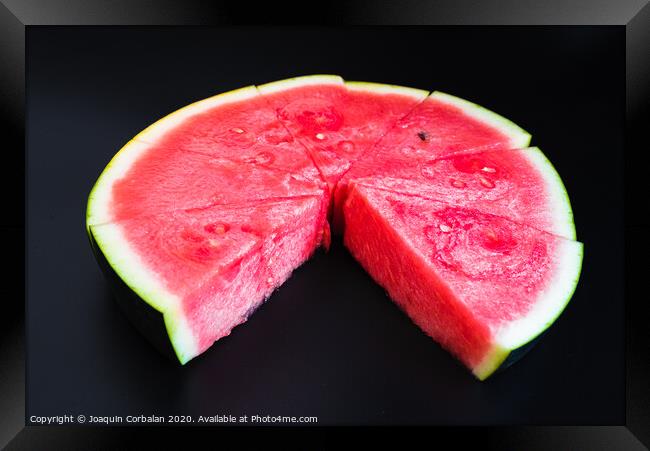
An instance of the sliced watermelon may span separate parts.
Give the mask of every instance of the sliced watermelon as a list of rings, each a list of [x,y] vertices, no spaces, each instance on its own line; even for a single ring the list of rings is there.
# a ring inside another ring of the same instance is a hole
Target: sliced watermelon
[[[318,76],[296,78],[229,92],[187,106],[154,123],[126,144],[103,171],[89,197],[86,226],[98,260],[118,288],[118,299],[132,319],[160,350],[171,352],[183,363],[199,354],[238,325],[320,246],[329,246],[328,210],[335,217],[349,250],[421,328],[457,356],[481,379],[492,373],[512,351],[525,345],[552,322],[569,300],[580,270],[582,247],[576,240],[570,205],[562,181],[539,149],[529,147],[530,135],[511,122],[472,103],[441,93],[371,83],[345,82],[338,76]]]
[[[87,215],[89,224],[97,224],[134,217],[182,209],[301,195],[322,195],[325,186],[304,148],[293,140],[254,87],[248,87],[199,101],[169,115],[147,128],[122,148],[105,169],[90,194]]]
[[[370,150],[363,155],[338,183],[335,195],[335,208],[339,214],[335,217],[334,228],[338,233],[342,231],[340,206],[345,200],[348,181],[352,180],[383,175],[392,175],[394,166],[404,166],[413,163],[421,164],[448,155],[485,150],[514,149],[526,147],[530,141],[530,135],[512,122],[484,108],[465,100],[436,91],[419,104],[407,115],[395,123],[394,127]],[[405,176],[409,178],[419,173],[420,168],[415,164],[409,167],[414,172]]]
[[[259,86],[259,90],[291,133],[310,153],[313,160],[332,189],[341,176],[359,156],[369,150],[387,131],[395,122],[403,117],[427,96],[429,92],[405,87],[363,82],[345,82],[338,76],[321,75],[301,77],[275,82]]]
[[[150,306],[162,313],[171,342],[179,360],[184,363],[202,352],[218,339],[229,334],[232,328],[246,320],[249,314],[277,287],[282,284],[294,269],[309,257],[319,244],[325,208],[322,197],[307,196],[280,201],[264,201],[244,206],[221,206],[183,210],[90,226],[90,231],[99,249],[118,276]]]
[[[421,156],[405,156],[398,151],[383,154],[376,160],[359,161],[345,178],[356,183],[444,201],[456,205],[469,207],[524,223],[532,227],[570,239],[575,239],[575,230],[571,206],[563,184],[553,166],[537,147],[517,150],[494,150],[471,153],[462,153],[431,159],[426,153]],[[344,190],[338,188],[336,201],[343,202]],[[366,177],[357,178],[355,174],[374,174]]]
[[[353,184],[345,206],[346,229],[343,241],[352,254],[420,328],[456,356],[480,379],[484,379],[500,366],[511,352],[526,345],[548,327],[564,308],[571,297],[578,280],[582,257],[582,244],[553,235],[504,218],[473,209]]]

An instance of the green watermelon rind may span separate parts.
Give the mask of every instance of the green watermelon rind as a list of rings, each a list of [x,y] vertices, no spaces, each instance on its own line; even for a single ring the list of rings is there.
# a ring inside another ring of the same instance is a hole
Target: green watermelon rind
[[[262,95],[270,94],[295,88],[313,85],[333,84],[344,86],[344,80],[339,75],[327,74],[315,74],[313,75],[309,75],[289,78],[255,86]]]
[[[197,348],[193,334],[185,322],[185,315],[179,310],[182,305],[179,298],[164,288],[154,273],[149,270],[136,252],[132,250],[130,245],[121,233],[119,223],[108,223],[110,224],[91,225],[88,232],[94,240],[108,263],[124,283],[145,302],[163,315],[166,330],[171,344],[180,363],[184,364],[196,355]]]
[[[385,84],[372,82],[358,81],[345,81],[346,88],[355,91],[363,91],[381,94],[393,94],[411,97],[421,101],[425,99],[430,93],[429,91],[420,89],[397,85]]]
[[[530,145],[531,135],[522,128],[510,120],[484,107],[464,99],[439,91],[435,91],[428,97],[454,106],[460,109],[465,113],[493,126],[511,138],[511,148],[524,148]]]
[[[108,208],[112,186],[116,181],[125,176],[131,166],[141,155],[147,151],[152,144],[169,130],[184,120],[194,115],[199,114],[211,108],[233,102],[242,101],[259,95],[254,86],[247,86],[200,100],[172,112],[145,128],[123,146],[113,157],[101,173],[89,194],[86,211],[86,222],[87,226],[110,222],[111,218]]]

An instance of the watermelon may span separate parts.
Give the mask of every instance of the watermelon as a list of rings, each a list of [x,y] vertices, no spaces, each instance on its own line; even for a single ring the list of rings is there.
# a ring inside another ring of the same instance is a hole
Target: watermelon
[[[466,207],[359,185],[353,183],[345,208],[346,231],[343,240],[352,254],[420,328],[456,356],[480,379],[484,379],[500,366],[510,353],[524,346],[544,331],[563,309],[572,295],[578,279],[582,255],[581,244],[502,217]]]
[[[532,342],[559,315],[574,291],[581,266],[582,244],[576,241],[571,206],[559,175],[538,148],[527,148],[531,136],[513,123],[477,105],[443,93],[375,83],[347,82],[337,76],[321,75],[294,78],[220,94],[184,107],[151,125],[128,142],[105,168],[89,195],[86,226],[97,260],[115,287],[118,301],[129,317],[156,347],[185,364],[244,322],[320,246],[329,246],[331,218],[349,251],[419,327],[467,366],[480,379],[484,379]]]

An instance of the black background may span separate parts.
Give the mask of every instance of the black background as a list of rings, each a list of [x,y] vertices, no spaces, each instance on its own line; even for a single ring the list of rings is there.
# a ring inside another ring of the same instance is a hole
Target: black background
[[[623,253],[623,211],[624,29],[608,27],[471,28],[293,29],[247,28],[241,29],[29,28],[27,41],[28,299],[27,415],[82,414],[88,415],[167,414],[226,414],[319,415],[320,424],[344,423],[529,424],[622,424],[624,420]],[[85,199],[101,169],[126,140],[159,117],[194,100],[244,85],[311,73],[338,73],[345,78],[384,82],[445,91],[473,100],[517,122],[533,135],[533,144],[542,148],[563,177],[572,200],[579,239],[585,243],[585,259],[580,284],[569,307],[536,348],[512,368],[481,384],[410,322],[337,243],[329,255],[319,254],[302,268],[241,328],[183,368],[160,358],[119,313],[92,255],[84,230]]]

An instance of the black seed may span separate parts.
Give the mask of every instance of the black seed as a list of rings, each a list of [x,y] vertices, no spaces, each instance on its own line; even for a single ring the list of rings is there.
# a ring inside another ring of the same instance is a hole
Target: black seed
[[[428,137],[427,133],[422,131],[417,134],[419,138],[423,141],[426,141]]]

